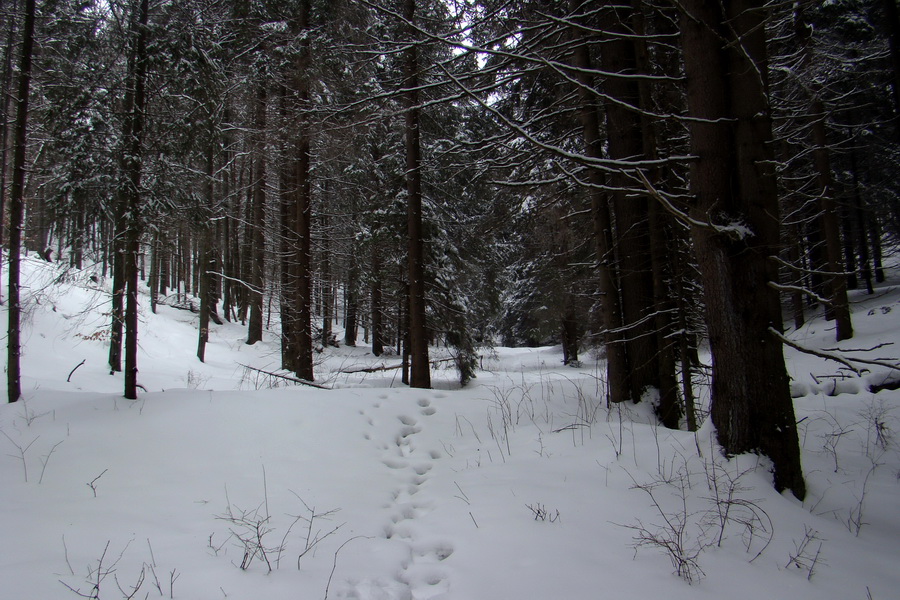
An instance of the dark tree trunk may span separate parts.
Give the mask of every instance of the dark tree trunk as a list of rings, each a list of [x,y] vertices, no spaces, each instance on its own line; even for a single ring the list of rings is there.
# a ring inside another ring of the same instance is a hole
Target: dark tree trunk
[[[822,216],[821,220],[826,242],[826,251],[828,270],[831,274],[827,285],[832,312],[836,325],[836,341],[853,338],[853,331],[847,294],[847,279],[843,272],[841,242],[837,209],[834,198],[829,153],[826,136],[824,103],[814,97],[811,108],[814,119],[812,126],[814,163],[816,170]]]
[[[884,22],[888,35],[889,47],[891,60],[892,74],[891,86],[893,90],[894,110],[895,119],[900,120],[900,11],[898,11],[897,0],[882,0],[882,4],[884,9]],[[899,123],[896,127],[900,127]]]
[[[866,286],[868,294],[874,294],[873,278],[868,239],[868,224],[859,182],[858,168],[855,149],[851,148],[850,153],[851,172],[853,179],[853,211],[859,255],[860,271]]]
[[[372,351],[375,356],[381,356],[384,351],[384,334],[382,310],[382,297],[383,293],[382,288],[381,269],[379,251],[377,247],[377,243],[372,243],[372,256],[371,263],[372,267],[371,276],[371,331]]]
[[[777,270],[771,258],[779,248],[780,217],[771,144],[772,134],[767,95],[766,12],[759,0],[735,0],[723,5],[696,0],[685,0],[682,4],[681,25],[687,87],[692,152],[691,183],[694,194],[693,217],[699,224],[711,219],[721,227],[694,225],[692,230],[703,283],[710,347],[713,359],[711,414],[720,444],[729,455],[758,450],[774,462],[774,486],[779,490],[789,489],[801,500],[805,494],[796,423],[781,343],[769,330],[782,331],[780,296],[769,284],[777,281]],[[741,222],[749,231],[729,226]]]
[[[307,133],[304,133],[297,149],[298,154],[295,164],[297,170],[298,194],[296,209],[296,237],[298,244],[296,257],[297,269],[297,296],[295,300],[296,320],[295,327],[297,357],[296,374],[302,379],[313,380],[312,297],[311,252],[311,223],[312,217],[310,157],[310,141]]]
[[[125,137],[127,149],[125,172],[127,183],[127,205],[128,225],[126,233],[125,264],[126,299],[125,314],[125,349],[124,397],[128,399],[137,399],[138,308],[138,262],[140,251],[140,240],[142,231],[140,194],[142,163],[142,148],[145,106],[145,83],[147,64],[147,42],[148,0],[140,0],[139,13],[137,23],[133,85],[134,93],[131,115],[125,117],[132,122],[125,127],[129,134]]]
[[[155,314],[157,310],[159,290],[160,272],[160,237],[159,230],[157,229],[153,232],[150,244],[150,267],[149,280],[150,302],[151,312]]]
[[[609,401],[620,402],[631,399],[629,369],[622,334],[622,316],[615,275],[612,236],[612,224],[607,195],[602,191],[606,185],[605,177],[599,169],[589,167],[588,176],[591,184],[590,195],[597,259],[597,274],[600,299],[600,313],[603,327],[607,364],[607,378]],[[579,82],[580,105],[579,109],[586,155],[592,159],[601,159],[603,154],[600,132],[600,119],[594,96],[588,90],[593,89],[593,79],[590,74],[591,63],[586,41],[579,29],[573,27],[571,32],[575,45],[573,49],[573,65],[576,69]]]
[[[658,372],[656,379],[659,392],[657,411],[661,423],[669,429],[679,428],[682,409],[679,403],[678,384],[676,377],[675,338],[671,321],[671,291],[668,280],[671,273],[668,246],[667,222],[671,219],[657,202],[650,200],[647,205],[650,269],[652,281],[652,309]],[[640,80],[637,84],[641,107],[640,125],[644,158],[653,160],[658,158],[658,143],[655,128],[655,118],[650,116],[653,110],[652,88],[648,80]],[[636,68],[641,73],[651,73],[653,69],[646,39],[646,26],[641,2],[634,0],[632,4],[632,21],[635,37],[633,41]],[[657,183],[662,179],[658,169],[649,169],[648,176],[653,183]]]
[[[13,95],[12,91],[13,81],[13,55],[15,44],[15,18],[9,18],[3,61],[3,74],[0,104],[0,141],[0,248],[4,244],[4,217],[6,213],[8,148],[9,111]],[[2,261],[0,261],[0,272],[2,272]],[[2,296],[0,296],[0,303],[2,303]]]
[[[632,401],[639,402],[646,387],[659,388],[659,351],[654,330],[654,303],[648,215],[648,198],[644,195],[636,196],[627,191],[634,182],[623,170],[610,175],[615,221],[615,244],[625,350],[629,369],[629,394]],[[640,104],[640,90],[636,80],[628,77],[608,77],[603,79],[603,90],[606,94],[604,109],[606,116],[607,146],[609,159],[626,160],[645,157],[641,118],[637,108]],[[601,12],[601,25],[605,32],[601,45],[601,66],[604,71],[626,75],[634,75],[636,68],[635,44],[630,38],[632,10],[629,6],[605,7]]]
[[[561,336],[563,355],[563,363],[566,365],[573,364],[577,364],[579,360],[580,330],[577,317],[572,310],[567,310],[561,322]]]
[[[251,345],[263,339],[263,306],[265,255],[265,241],[266,163],[265,153],[266,115],[268,96],[268,84],[264,78],[257,83],[252,146],[253,150],[252,165],[252,187],[250,232],[251,248],[247,253],[252,257],[249,261],[250,286],[248,307],[249,311],[247,344]]]
[[[214,151],[211,142],[207,152],[206,217],[200,237],[200,246],[198,254],[198,270],[200,303],[199,310],[199,324],[197,357],[201,362],[205,362],[205,352],[209,337],[209,324],[212,311],[211,307],[213,294],[212,289],[212,272],[214,268],[213,239],[215,226],[212,221],[215,200],[214,177]]]
[[[358,283],[359,275],[359,270],[355,260],[355,252],[350,255],[351,263],[348,270],[345,292],[346,315],[345,322],[345,344],[348,346],[355,346],[358,335],[359,305]]]
[[[311,260],[312,212],[311,135],[307,111],[310,100],[309,70],[311,57],[308,31],[310,27],[310,1],[303,0],[300,4],[296,31],[304,33],[303,49],[294,74],[299,124],[299,133],[292,161],[295,171],[296,188],[295,217],[297,247],[295,256],[297,295],[295,299],[295,341],[297,356],[295,373],[302,379],[314,381],[312,318],[312,264]]]
[[[120,372],[122,368],[122,343],[124,316],[125,277],[124,272],[124,246],[122,242],[125,226],[121,223],[122,217],[117,215],[114,229],[117,233],[111,245],[113,250],[112,281],[112,292],[110,346],[108,360],[111,372]]]
[[[409,305],[409,335],[410,371],[409,386],[416,388],[431,388],[431,383],[426,324],[424,246],[424,236],[422,202],[419,107],[418,90],[418,59],[416,46],[411,39],[404,58],[404,86],[406,155],[408,251]],[[415,22],[416,0],[405,0],[403,12],[405,20],[411,24]],[[411,26],[408,31],[413,34]]]
[[[35,0],[26,0],[23,30],[23,42],[19,73],[16,116],[14,135],[14,151],[13,174],[10,196],[9,277],[8,338],[8,361],[7,365],[8,399],[10,403],[18,401],[21,397],[20,342],[20,320],[21,316],[20,293],[20,256],[25,184],[25,168],[27,137],[27,125],[35,19]]]
[[[279,188],[280,228],[281,281],[280,298],[281,346],[282,368],[296,373],[297,367],[295,300],[297,296],[297,267],[295,259],[297,250],[296,227],[296,183],[292,157],[292,136],[289,132],[292,118],[288,105],[290,92],[285,84],[279,88],[279,113],[282,138],[280,142]]]
[[[324,210],[321,218],[322,228],[322,233],[321,276],[320,284],[322,309],[321,314],[322,321],[321,343],[323,347],[328,347],[332,334],[333,313],[335,309],[335,304],[331,278],[330,247],[328,225],[328,220]],[[353,340],[351,345],[355,345],[355,334]]]

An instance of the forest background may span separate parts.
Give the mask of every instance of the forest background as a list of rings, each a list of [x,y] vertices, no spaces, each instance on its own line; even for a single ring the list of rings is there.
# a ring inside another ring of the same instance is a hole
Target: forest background
[[[430,388],[429,347],[449,346],[463,385],[474,375],[481,346],[562,343],[564,363],[576,365],[585,347],[604,355],[605,394],[611,403],[653,399],[661,424],[695,430],[708,410],[725,453],[759,452],[773,460],[774,487],[805,497],[796,423],[783,353],[785,308],[796,329],[819,306],[835,322],[837,342],[854,337],[847,290],[884,280],[883,259],[898,235],[897,159],[900,40],[896,2],[585,2],[443,2],[185,1],[81,2],[20,0],[1,4],[3,109],[0,202],[8,213],[9,401],[20,399],[20,251],[33,252],[111,281],[109,367],[122,372],[126,399],[138,395],[138,285],[146,280],[152,311],[161,302],[199,311],[197,358],[203,362],[212,320],[246,323],[248,345],[276,328],[281,340],[280,369],[313,384],[318,348],[366,340],[375,355],[399,354],[404,384]],[[694,376],[710,374],[710,404],[698,407]],[[702,365],[697,347],[707,344],[713,360]],[[331,333],[336,318],[344,325],[342,341]]]

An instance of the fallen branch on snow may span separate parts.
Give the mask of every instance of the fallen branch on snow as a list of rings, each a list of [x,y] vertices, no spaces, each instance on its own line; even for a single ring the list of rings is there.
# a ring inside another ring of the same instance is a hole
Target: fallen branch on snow
[[[331,389],[327,387],[307,380],[276,373],[253,367],[241,363],[237,363],[242,367],[251,371],[262,373],[269,376],[274,377],[295,383],[321,389]]]

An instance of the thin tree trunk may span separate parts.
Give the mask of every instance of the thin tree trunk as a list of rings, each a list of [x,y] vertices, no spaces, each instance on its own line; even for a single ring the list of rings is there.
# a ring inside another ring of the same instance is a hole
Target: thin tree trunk
[[[14,155],[12,184],[10,194],[10,223],[8,335],[8,361],[7,365],[8,399],[10,403],[18,401],[21,397],[20,336],[21,307],[20,302],[20,256],[24,202],[26,149],[27,143],[27,125],[35,19],[35,0],[26,0],[23,30],[23,43],[19,74],[16,117],[14,133]]]
[[[5,217],[7,194],[8,135],[9,111],[12,99],[13,73],[12,68],[15,39],[15,18],[9,17],[9,24],[4,52],[3,67],[2,100],[0,100],[0,137],[0,249],[3,245]],[[18,13],[16,3],[13,4],[13,14]],[[2,272],[2,260],[0,260],[0,272]],[[2,296],[0,296],[0,303],[2,303]]]
[[[280,300],[282,368],[293,372],[297,371],[297,357],[295,328],[296,324],[295,300],[297,295],[296,283],[297,265],[295,260],[297,243],[295,217],[295,192],[296,184],[291,159],[291,143],[288,126],[292,117],[288,109],[288,88],[282,85],[279,90],[279,111],[282,135],[279,174],[280,220],[281,292]]]
[[[200,237],[200,248],[198,260],[199,293],[200,297],[199,318],[198,347],[197,355],[200,362],[205,362],[205,352],[209,337],[209,327],[211,312],[212,291],[211,286],[213,265],[213,227],[212,218],[214,211],[215,196],[214,179],[214,151],[211,141],[207,153],[206,211],[206,217]]]
[[[371,289],[370,293],[371,323],[371,335],[372,353],[376,356],[381,356],[384,351],[384,334],[382,322],[382,297],[383,293],[382,288],[381,268],[380,259],[377,243],[372,243],[371,268]]]
[[[659,393],[657,412],[661,423],[669,429],[679,428],[682,408],[679,404],[675,353],[670,300],[672,292],[668,283],[669,270],[667,224],[670,218],[657,201],[650,200],[647,206],[647,216],[652,297],[653,324],[657,356],[656,365],[658,369],[656,377]],[[641,107],[640,126],[644,156],[650,160],[658,159],[658,143],[655,128],[655,119],[649,116],[654,108],[650,81],[642,80],[637,83]],[[632,0],[632,21],[635,37],[632,41],[634,48],[635,64],[639,73],[652,73],[652,66],[646,37],[646,26],[641,1]],[[658,169],[650,169],[648,176],[652,182],[658,183],[661,177]]]
[[[604,175],[597,168],[588,168],[588,177],[592,185],[590,189],[591,209],[597,257],[597,274],[600,297],[600,312],[604,333],[607,367],[608,400],[612,402],[621,402],[631,398],[629,372],[625,347],[622,336],[622,317],[613,262],[612,225],[607,196],[602,190],[606,184]],[[603,141],[600,136],[600,120],[594,97],[588,90],[593,88],[593,79],[590,74],[591,62],[586,43],[580,30],[573,27],[571,33],[575,42],[572,58],[579,82],[580,105],[579,109],[586,155],[593,159],[601,159]]]
[[[812,126],[815,168],[816,168],[822,214],[822,224],[826,241],[826,250],[828,269],[831,273],[828,283],[829,297],[836,325],[836,341],[853,338],[853,331],[847,294],[847,277],[843,275],[841,242],[837,209],[834,198],[829,154],[826,136],[824,104],[818,98],[814,98],[811,107],[814,120]]]
[[[157,311],[159,290],[160,272],[160,239],[159,228],[153,231],[150,246],[150,267],[149,280],[150,302],[151,312],[155,315]]]
[[[898,122],[895,127],[900,128],[900,11],[898,11],[897,0],[882,0],[882,5],[884,9],[884,24],[888,34],[889,48],[891,60],[892,73],[891,86],[893,91],[894,109],[894,115]]]
[[[126,138],[127,150],[126,166],[128,227],[126,234],[125,261],[126,302],[125,311],[125,355],[124,396],[128,399],[137,399],[138,303],[138,260],[140,252],[140,240],[142,231],[140,194],[142,161],[142,149],[144,118],[146,100],[145,91],[145,83],[147,64],[147,40],[148,0],[141,0],[137,25],[134,69],[133,78],[134,99],[131,116],[125,117],[132,122],[125,128],[131,132]]]
[[[252,220],[250,227],[252,247],[249,253],[253,259],[249,261],[250,283],[252,288],[249,292],[249,312],[247,345],[251,345],[261,340],[263,333],[263,299],[265,268],[265,243],[264,230],[265,226],[266,174],[265,141],[267,98],[267,82],[264,78],[257,83],[254,118],[252,172]]]
[[[659,350],[654,329],[654,298],[648,215],[648,198],[644,195],[635,196],[627,191],[633,180],[623,171],[610,175],[615,224],[616,271],[620,296],[625,349],[629,371],[629,397],[637,403],[647,387],[659,388]],[[603,79],[602,86],[605,93],[604,110],[606,116],[607,150],[610,159],[626,160],[644,157],[641,119],[637,109],[640,103],[640,90],[636,80],[628,77],[609,77]],[[608,6],[601,11],[601,26],[606,33],[601,37],[601,68],[610,73],[633,74],[636,67],[635,44],[628,34],[631,30],[631,6]]]
[[[322,240],[321,267],[321,281],[320,281],[322,304],[321,320],[322,324],[321,342],[323,347],[328,347],[332,333],[333,314],[335,301],[331,283],[330,238],[329,224],[326,207],[322,212],[320,219],[322,230],[321,236]],[[328,184],[326,180],[323,192],[325,204],[329,201],[328,192]],[[353,343],[348,345],[356,345],[354,336]]]
[[[359,285],[359,268],[356,262],[356,253],[355,248],[351,250],[350,259],[350,263],[347,274],[347,280],[345,290],[345,303],[346,307],[345,328],[345,337],[344,341],[346,346],[355,346],[358,335],[359,307],[359,295],[358,291]]]
[[[308,114],[310,99],[309,69],[311,62],[309,36],[311,7],[309,0],[302,0],[299,7],[296,28],[298,35],[302,35],[302,51],[293,74],[295,80],[296,106],[299,132],[292,160],[295,182],[295,233],[297,244],[295,258],[296,270],[295,327],[295,345],[297,356],[295,372],[299,378],[314,381],[312,314],[313,287],[312,272],[312,203],[311,134]]]
[[[408,252],[409,304],[409,324],[408,328],[410,361],[409,386],[416,388],[431,388],[426,317],[426,304],[424,253],[424,235],[422,205],[420,132],[420,112],[418,94],[418,59],[416,45],[411,42],[405,53],[404,65],[405,69],[404,80],[406,160]],[[404,17],[408,23],[415,23],[416,0],[404,0]]]

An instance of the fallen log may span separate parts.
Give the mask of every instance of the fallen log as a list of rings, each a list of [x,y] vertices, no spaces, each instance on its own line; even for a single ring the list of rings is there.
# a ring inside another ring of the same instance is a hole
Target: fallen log
[[[288,381],[299,384],[321,389],[332,389],[327,387],[310,381],[268,371],[240,363],[237,364],[242,367],[251,371],[262,373],[266,375]]]
[[[402,368],[403,363],[392,365],[387,365],[383,364],[375,367],[366,367],[354,369],[342,370],[338,371],[338,373],[345,374],[370,373],[393,370]],[[428,361],[433,365],[445,362],[455,361],[456,359],[452,357],[448,358],[439,359]]]

